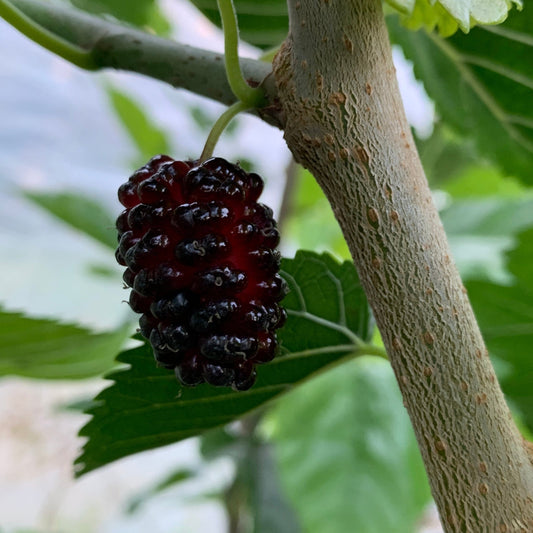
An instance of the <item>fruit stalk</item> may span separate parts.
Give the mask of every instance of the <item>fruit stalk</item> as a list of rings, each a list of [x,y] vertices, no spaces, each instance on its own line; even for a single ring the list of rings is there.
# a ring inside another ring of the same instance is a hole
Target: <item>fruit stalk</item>
[[[414,429],[445,530],[449,532],[516,532],[533,530],[533,471],[524,444],[507,408],[466,294],[453,260],[421,165],[399,95],[389,41],[380,0],[323,1],[289,0],[290,34],[273,63],[285,125],[285,139],[296,159],[311,171],[327,195],[350,248],[389,355]]]
[[[249,108],[248,104],[242,101],[238,101],[227,109],[217,120],[210,131],[199,160],[200,163],[211,157],[213,155],[214,149],[221,135],[232,119],[238,114]]]

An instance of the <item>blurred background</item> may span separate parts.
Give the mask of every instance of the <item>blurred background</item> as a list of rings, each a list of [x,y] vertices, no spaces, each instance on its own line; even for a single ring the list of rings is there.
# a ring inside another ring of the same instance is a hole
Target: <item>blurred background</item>
[[[0,192],[3,206],[0,212],[1,288],[0,303],[7,310],[79,324],[98,332],[112,330],[131,317],[121,279],[122,272],[109,249],[58,220],[26,197],[31,193],[67,193],[73,197],[63,201],[78,207],[79,198],[89,198],[115,218],[122,209],[116,197],[117,187],[155,153],[167,153],[178,159],[197,158],[214,121],[224,109],[221,105],[137,75],[112,72],[86,73],[34,44],[0,19],[0,49],[12,51],[0,56]],[[73,463],[84,440],[76,436],[87,417],[64,407],[81,398],[88,398],[107,385],[102,379],[46,381],[7,377],[0,384],[0,531],[5,532],[117,532],[224,531],[227,520],[222,506],[210,496],[231,480],[232,462],[222,460],[185,487],[155,499],[134,514],[126,512],[142,494],[167,475],[170,468],[200,469],[202,460],[195,440],[126,460],[74,482]],[[220,142],[217,153],[255,168],[269,182],[263,200],[274,207],[280,203],[289,156],[280,132],[249,116],[238,117]],[[168,34],[192,45],[223,51],[222,34],[188,2],[161,2],[160,20]],[[249,46],[241,51],[253,57],[259,53]],[[108,231],[114,240],[114,220]]]
[[[104,242],[114,238],[113,220],[121,210],[115,195],[118,186],[153,154],[166,153],[178,159],[197,158],[212,124],[224,109],[220,105],[134,74],[113,72],[87,73],[44,51],[0,20],[0,49],[9,52],[0,54],[0,192],[2,199],[0,218],[1,280],[0,304],[7,313],[21,312],[32,318],[57,320],[101,333],[114,331],[131,318],[121,280],[121,271]],[[126,458],[74,480],[72,464],[84,442],[76,434],[88,418],[79,411],[107,383],[100,378],[48,380],[8,376],[0,381],[0,532],[5,533],[99,532],[232,532],[229,496],[237,468],[233,454],[209,454],[209,445],[196,439]],[[280,493],[294,503],[297,498],[290,480],[299,477],[316,483],[316,493],[304,496],[296,506],[310,524],[318,500],[338,516],[331,527],[315,531],[386,531],[370,519],[388,508],[392,524],[399,513],[407,516],[413,532],[436,533],[441,530],[430,499],[416,444],[388,365],[370,360],[357,363],[352,375],[372,405],[368,419],[363,417],[358,451],[345,452],[346,441],[333,439],[329,448],[309,450],[320,467],[310,474],[280,437],[289,420],[278,405],[264,423],[262,433],[275,444],[267,464],[279,473]],[[239,115],[221,139],[216,153],[262,175],[267,183],[262,200],[279,213],[287,180],[292,184],[292,206],[284,221],[283,254],[291,257],[298,248],[329,251],[341,259],[348,259],[347,249],[325,198],[307,173],[293,164],[280,132],[252,117]],[[433,106],[398,47],[394,49],[397,72],[409,119],[417,135],[440,210],[453,209],[454,200],[490,193],[512,197],[523,193],[521,185],[509,178],[503,186],[502,174],[476,156],[469,145],[456,139],[439,121]],[[502,254],[514,240],[502,232],[479,235],[472,220],[469,232],[453,226],[458,213],[448,215],[455,258],[464,274],[504,283],[509,280]],[[165,0],[151,5],[143,25],[179,41],[221,52],[222,34],[186,0]],[[340,467],[350,474],[342,483],[342,492],[360,497],[361,529],[353,529],[353,496],[339,501],[323,497],[333,482],[325,473]],[[107,221],[107,233],[95,239],[76,229],[68,209]],[[298,420],[306,398],[321,397],[329,379],[339,379],[326,373],[324,381],[287,400],[285,407]],[[339,395],[315,430],[336,432],[343,422],[332,425],[330,413],[347,410],[345,396]],[[244,44],[240,54],[258,58],[260,51]],[[364,509],[372,499],[381,498],[364,519]],[[329,455],[338,453],[344,463],[330,464]],[[413,497],[397,508],[406,492]],[[403,526],[390,533],[409,531]],[[342,530],[343,508],[347,519]],[[477,185],[482,174],[485,186]]]

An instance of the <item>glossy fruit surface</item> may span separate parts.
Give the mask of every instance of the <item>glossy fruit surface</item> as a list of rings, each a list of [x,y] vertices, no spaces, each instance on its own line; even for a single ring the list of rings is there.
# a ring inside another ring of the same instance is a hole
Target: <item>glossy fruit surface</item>
[[[285,283],[279,275],[280,255],[276,248],[279,242],[279,234],[270,208],[257,202],[263,187],[263,181],[257,174],[249,173],[221,158],[212,158],[201,164],[178,161],[162,155],[153,158],[118,189],[118,198],[125,208],[116,222],[119,242],[116,254],[117,261],[127,268],[122,279],[132,289],[129,301],[133,310],[140,314],[140,332],[150,341],[158,365],[174,370],[181,384],[191,386],[206,382],[216,386],[229,386],[236,390],[246,390],[254,384],[256,373],[255,365],[270,361],[275,355],[277,343],[275,331],[283,325],[287,315],[279,304],[286,292]]]

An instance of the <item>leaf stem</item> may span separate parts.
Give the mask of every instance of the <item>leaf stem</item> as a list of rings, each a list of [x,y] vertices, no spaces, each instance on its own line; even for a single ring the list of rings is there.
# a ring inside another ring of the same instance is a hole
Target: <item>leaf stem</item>
[[[357,345],[357,351],[358,355],[371,355],[379,357],[388,360],[388,356],[386,351],[383,347],[373,344],[361,343]]]
[[[217,120],[213,126],[205,143],[204,148],[200,157],[199,163],[203,162],[212,156],[215,147],[222,133],[229,123],[237,114],[250,108],[250,104],[242,101],[238,101],[227,109]]]
[[[238,31],[237,18],[232,0],[217,0],[218,7],[222,21],[222,25],[224,34],[225,56],[225,64],[228,81],[231,88],[236,97],[241,101],[247,103],[249,107],[263,107],[266,102],[263,90],[250,87],[244,78],[240,65],[238,53]]]
[[[0,17],[10,24],[24,35],[49,51],[78,66],[84,69],[91,70],[96,70],[98,67],[93,58],[91,52],[75,46],[34,22],[34,21],[20,10],[14,6],[7,0],[0,0]]]

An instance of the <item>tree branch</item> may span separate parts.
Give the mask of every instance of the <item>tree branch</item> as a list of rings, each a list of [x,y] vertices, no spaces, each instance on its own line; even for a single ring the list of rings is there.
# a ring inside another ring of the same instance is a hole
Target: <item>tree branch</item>
[[[347,241],[387,349],[415,431],[443,525],[448,532],[533,532],[533,471],[521,437],[513,422],[497,381],[464,288],[452,260],[446,238],[428,186],[402,106],[380,0],[289,0],[290,34],[273,64],[285,120],[285,140],[298,161],[311,170],[327,195]]]
[[[181,88],[231,106],[236,100],[227,80],[224,63],[224,57],[220,54],[186,45],[145,33],[139,30],[90,15],[77,9],[42,3],[35,0],[9,0],[12,4],[42,27],[67,42],[84,50],[91,52],[92,68],[100,69],[109,68],[139,73],[165,82],[177,88]],[[241,61],[244,76],[252,86],[260,85],[264,88],[269,105],[262,109],[253,111],[270,124],[280,127],[281,123],[276,105],[276,88],[270,75],[272,68],[270,64],[262,61],[244,58]]]

